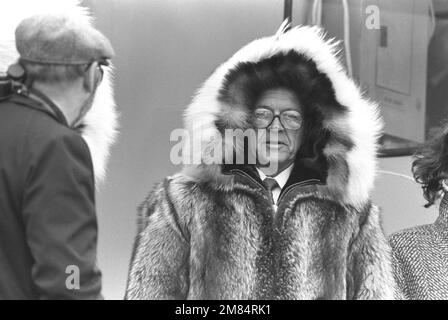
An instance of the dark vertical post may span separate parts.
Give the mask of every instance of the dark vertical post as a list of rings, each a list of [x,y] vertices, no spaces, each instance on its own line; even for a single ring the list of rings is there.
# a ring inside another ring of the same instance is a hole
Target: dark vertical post
[[[291,24],[292,20],[292,1],[294,0],[285,0],[284,3],[284,15],[283,22],[286,18]]]

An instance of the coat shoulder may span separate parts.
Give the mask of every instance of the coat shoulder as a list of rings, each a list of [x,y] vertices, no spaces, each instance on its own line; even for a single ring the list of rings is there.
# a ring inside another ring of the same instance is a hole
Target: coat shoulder
[[[3,127],[7,127],[10,134],[28,142],[29,142],[31,147],[37,147],[59,139],[78,140],[82,139],[79,133],[59,122],[47,113],[41,110],[36,109],[30,106],[28,107],[24,105],[13,102],[7,102],[1,105],[0,117],[5,123]]]
[[[427,244],[432,242],[433,234],[433,225],[427,224],[413,227],[398,231],[389,236],[389,242],[392,249],[393,255],[402,259],[409,257],[411,252],[420,252]]]
[[[433,231],[432,224],[425,225],[421,225],[401,230],[394,233],[389,236],[389,242],[393,248],[399,248],[407,245],[411,242],[415,243],[429,240]]]
[[[177,174],[167,177],[162,180],[155,183],[150,190],[148,194],[138,208],[139,212],[147,211],[156,203],[164,199],[173,202],[177,202],[180,198],[188,196],[196,187],[197,189],[199,183],[189,178],[181,173],[177,173]]]
[[[0,154],[4,152],[9,152],[8,161],[11,165],[21,167],[20,171],[26,174],[30,173],[33,168],[37,168],[51,163],[59,167],[83,169],[90,170],[93,176],[92,158],[87,144],[78,132],[58,122],[49,115],[44,112],[22,104],[11,102],[6,102],[1,104],[0,109]],[[11,159],[16,159],[17,165],[13,164]]]
[[[140,231],[145,228],[149,222],[150,218],[157,210],[161,210],[165,212],[170,212],[170,215],[174,215],[178,218],[185,221],[190,220],[188,216],[189,208],[192,208],[196,196],[197,199],[198,190],[200,187],[200,183],[181,173],[177,173],[176,175],[169,176],[153,185],[147,196],[139,206],[137,211],[138,215],[137,220]]]

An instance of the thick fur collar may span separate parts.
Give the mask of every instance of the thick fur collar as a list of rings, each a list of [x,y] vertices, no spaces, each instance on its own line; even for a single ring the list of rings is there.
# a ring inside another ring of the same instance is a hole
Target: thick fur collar
[[[113,77],[112,72],[112,68],[107,68],[103,81],[98,89],[96,97],[92,108],[86,116],[83,124],[80,130],[83,137],[89,145],[92,156],[96,180],[101,181],[105,178],[106,166],[109,155],[109,150],[117,134],[117,117],[116,106],[113,95],[112,81]],[[81,6],[79,0],[43,0],[39,1],[29,0],[11,0],[3,11],[5,13],[0,21],[0,71],[6,71],[9,65],[15,62],[18,58],[18,54],[15,47],[14,34],[17,25],[25,18],[35,14],[48,13],[60,13],[69,14],[83,21],[87,21],[91,24],[93,19],[87,8]]]
[[[291,79],[287,85],[294,87],[296,79],[302,77],[303,71],[314,73],[316,77],[323,80],[315,85],[311,84],[305,86],[316,105],[323,117],[322,125],[327,137],[321,152],[327,171],[326,187],[322,189],[322,196],[360,208],[368,201],[374,182],[376,167],[377,140],[382,129],[382,122],[379,117],[376,104],[363,97],[361,91],[348,76],[337,57],[337,44],[332,40],[326,41],[322,29],[305,26],[294,28],[286,32],[284,23],[276,35],[256,40],[242,48],[216,70],[200,88],[185,112],[185,125],[192,137],[201,137],[201,154],[195,156],[205,160],[211,156],[208,150],[213,150],[213,145],[223,140],[216,137],[222,136],[222,128],[246,128],[249,113],[250,95],[243,91],[250,86],[251,77],[250,70],[258,66],[262,72],[260,83],[262,85],[270,81],[269,74],[284,73],[285,78]],[[220,165],[207,165],[185,166],[184,172],[195,179],[206,180],[212,179],[225,185],[229,180],[222,175]],[[327,88],[329,92],[323,99],[314,87]],[[295,88],[300,91],[302,86],[298,84]]]

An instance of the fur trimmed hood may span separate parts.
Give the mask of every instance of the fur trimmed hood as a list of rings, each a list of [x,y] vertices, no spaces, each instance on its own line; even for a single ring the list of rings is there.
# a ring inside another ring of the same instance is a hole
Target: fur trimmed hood
[[[109,150],[115,139],[117,134],[118,116],[114,99],[112,82],[113,78],[113,67],[109,67],[105,69],[104,79],[98,88],[92,109],[88,112],[80,129],[82,136],[86,141],[91,152],[95,175],[97,181],[101,181],[105,178],[107,161],[109,157]],[[93,18],[88,9],[80,4],[80,0],[43,0],[39,1],[29,0],[17,0],[9,3],[0,22],[0,71],[6,71],[9,65],[15,62],[19,56],[16,50],[14,36],[15,29],[22,20],[35,14],[48,13],[60,13],[69,14],[83,21],[87,21],[93,24]]]
[[[284,22],[276,35],[256,40],[243,47],[226,62],[218,67],[198,91],[185,113],[185,126],[192,137],[201,137],[201,155],[194,155],[206,162],[215,143],[221,143],[223,129],[232,128],[248,128],[249,109],[257,90],[262,90],[274,86],[285,86],[297,93],[304,104],[305,114],[307,108],[314,108],[321,118],[322,132],[325,136],[319,151],[326,174],[326,185],[320,189],[322,197],[332,199],[347,205],[362,207],[368,201],[373,187],[376,170],[377,141],[382,129],[382,122],[379,117],[377,105],[363,96],[360,90],[347,75],[337,56],[337,44],[332,40],[325,40],[324,32],[320,28],[303,26],[286,31],[287,26]],[[227,180],[222,173],[220,165],[201,165],[185,166],[184,173],[197,179],[210,179],[225,184]]]

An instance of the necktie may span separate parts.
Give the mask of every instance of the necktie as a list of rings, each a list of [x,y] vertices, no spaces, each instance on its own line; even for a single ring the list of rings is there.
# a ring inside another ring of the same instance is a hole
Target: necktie
[[[273,200],[273,195],[272,191],[277,187],[279,187],[279,186],[276,180],[272,178],[268,177],[263,180],[263,184],[266,188],[268,191],[270,198],[271,203],[274,205],[275,205],[274,198]]]

